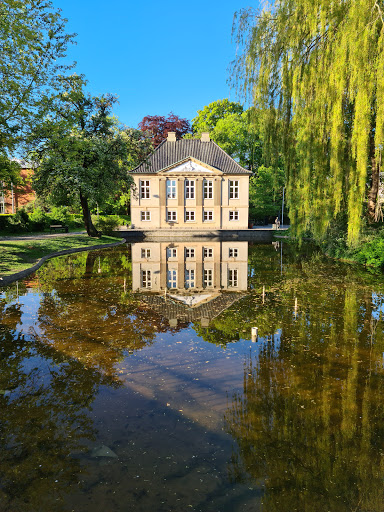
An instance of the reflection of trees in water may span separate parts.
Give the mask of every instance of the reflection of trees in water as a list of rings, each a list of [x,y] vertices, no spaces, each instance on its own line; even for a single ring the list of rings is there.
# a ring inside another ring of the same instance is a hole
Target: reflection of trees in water
[[[81,468],[79,460],[70,455],[86,450],[86,441],[94,439],[94,429],[88,412],[100,385],[109,383],[99,372],[87,370],[77,361],[66,357],[30,336],[18,334],[16,328],[20,320],[20,305],[6,305],[5,301],[0,301],[0,316],[1,320],[0,339],[0,422],[1,429],[0,444],[1,459],[0,472],[1,489],[0,494],[0,509],[5,512],[31,512],[42,511],[51,512],[65,510],[62,501],[69,485],[77,481]]]
[[[38,274],[41,287],[46,293],[42,296],[38,319],[39,336],[47,343],[52,345],[58,350],[75,358],[87,367],[96,368],[111,376],[115,375],[115,365],[122,361],[128,351],[140,349],[153,342],[157,331],[164,329],[161,318],[149,309],[141,305],[137,297],[131,293],[131,273],[129,251],[124,247],[113,251],[93,251],[60,259],[60,265],[56,259],[44,267],[44,271]]]
[[[377,316],[384,298],[352,282],[340,284],[337,279],[333,285],[329,277],[330,290],[321,293],[317,285],[320,275],[312,268],[313,282],[305,281],[295,291],[301,294],[302,308],[296,320],[292,315],[292,309],[280,308],[282,333],[278,344],[271,340],[263,346],[257,358],[248,357],[245,365],[243,394],[236,394],[226,416],[226,428],[238,442],[238,452],[233,457],[230,467],[233,478],[257,480],[264,486],[264,510],[269,511],[294,510],[319,511],[328,510],[338,512],[354,510],[374,512],[383,511],[383,490],[384,378],[382,354],[384,346],[383,323]]]

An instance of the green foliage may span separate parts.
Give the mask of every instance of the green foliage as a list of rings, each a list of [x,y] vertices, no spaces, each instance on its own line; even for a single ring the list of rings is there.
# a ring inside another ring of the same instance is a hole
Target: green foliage
[[[356,261],[367,265],[376,268],[384,268],[384,233],[381,233],[381,236],[378,236],[368,242],[364,243],[358,251],[356,255]]]
[[[9,217],[8,225],[10,230],[15,233],[24,232],[28,230],[28,222],[29,220],[27,212],[23,209],[19,209],[17,213]]]
[[[133,167],[146,155],[151,144],[148,138],[141,131],[127,128],[122,130],[118,128],[116,119],[112,117],[112,109],[117,99],[110,95],[95,97],[86,96],[81,87],[74,87],[70,82],[67,93],[62,97],[62,112],[56,121],[47,121],[45,127],[36,134],[40,139],[40,145],[35,151],[34,155],[38,163],[34,178],[34,188],[39,195],[44,195],[52,205],[82,205],[84,223],[89,235],[94,236],[98,234],[92,223],[90,210],[97,205],[102,208],[108,199],[116,197],[122,189],[126,192],[133,180],[127,172]]]
[[[282,204],[282,198],[285,179],[285,172],[281,169],[261,166],[258,169],[256,174],[250,178],[249,198],[250,210],[250,218],[262,220],[267,216],[273,216],[280,215]]]
[[[70,219],[70,215],[68,211],[68,207],[64,206],[52,206],[51,209],[49,216],[50,218],[50,223],[59,223],[66,225],[68,224]]]
[[[260,133],[257,114],[253,108],[245,112],[229,114],[217,121],[216,125],[211,133],[211,138],[223,149],[243,167],[252,171],[256,172],[258,167],[262,164],[263,159],[262,150],[262,141],[260,137]]]
[[[28,214],[29,220],[29,225],[32,231],[42,231],[48,227],[50,223],[50,219],[46,212],[41,208],[37,207]]]
[[[73,42],[73,36],[65,33],[65,20],[61,17],[59,9],[53,7],[51,1],[19,0],[3,0],[0,4],[0,49],[1,53],[0,66],[0,181],[13,181],[15,177],[15,168],[7,163],[10,154],[20,142],[24,141],[29,134],[55,106],[55,97],[62,87],[62,77],[71,67],[63,64],[62,60],[65,56],[68,45]]]
[[[31,267],[40,259],[44,256],[50,254],[64,250],[85,247],[91,247],[95,245],[113,243],[120,240],[113,237],[104,236],[98,239],[91,238],[85,235],[73,235],[69,236],[63,236],[41,240],[28,240],[0,241],[1,258],[0,263],[0,275],[9,275]],[[59,261],[59,269],[60,267],[60,259]]]
[[[194,133],[200,134],[203,132],[211,132],[216,126],[219,120],[224,118],[229,115],[236,114],[240,114],[243,112],[243,108],[241,104],[236,102],[232,102],[227,99],[221,99],[213,102],[206,106],[202,110],[198,110],[197,116],[192,121],[192,129]]]
[[[250,9],[241,11],[237,18],[237,42],[243,49],[233,68],[233,80],[251,97],[256,108],[260,109],[263,116],[260,122],[263,141],[270,153],[282,151],[288,180],[288,195],[291,222],[296,233],[300,236],[309,226],[317,239],[321,239],[339,212],[345,209],[348,213],[348,245],[357,245],[361,231],[363,206],[372,183],[368,198],[374,203],[377,199],[373,178],[377,176],[384,144],[384,41],[383,4],[374,0],[348,0],[341,2],[298,0],[281,0],[259,12]]]
[[[117,215],[111,215],[107,216],[99,216],[97,220],[94,223],[97,230],[104,234],[108,235],[112,235],[114,230],[115,231],[118,227],[118,226],[122,224],[120,217]]]

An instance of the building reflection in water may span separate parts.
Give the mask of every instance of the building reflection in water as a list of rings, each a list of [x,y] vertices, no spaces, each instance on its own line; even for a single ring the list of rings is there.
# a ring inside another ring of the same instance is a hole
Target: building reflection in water
[[[179,322],[201,321],[202,326],[207,326],[211,320],[243,296],[247,290],[248,256],[248,241],[215,241],[207,239],[199,241],[155,242],[132,243],[132,290],[142,294],[141,299],[163,316],[169,320],[170,326],[176,327]]]

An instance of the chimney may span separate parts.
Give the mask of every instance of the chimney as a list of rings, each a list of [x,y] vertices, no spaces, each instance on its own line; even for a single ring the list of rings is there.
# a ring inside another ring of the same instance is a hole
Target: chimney
[[[201,135],[201,142],[210,142],[210,137],[208,132],[203,132]]]
[[[176,142],[176,132],[168,132],[167,137],[167,142]]]

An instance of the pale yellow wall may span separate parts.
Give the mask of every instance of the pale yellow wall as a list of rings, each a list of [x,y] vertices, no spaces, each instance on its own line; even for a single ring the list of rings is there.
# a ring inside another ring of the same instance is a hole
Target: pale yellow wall
[[[193,174],[179,174],[176,167],[172,172],[156,175],[133,175],[136,187],[136,193],[132,194],[131,205],[131,219],[132,227],[139,229],[155,229],[172,227],[174,229],[233,229],[235,230],[248,228],[249,175],[226,175],[216,172]],[[176,180],[177,197],[173,199],[166,198],[166,178]],[[185,199],[185,179],[195,179],[195,199]],[[204,178],[213,180],[213,199],[204,199],[203,187]],[[229,180],[237,180],[239,184],[239,199],[229,199]],[[150,197],[146,199],[140,198],[140,180],[150,180]],[[171,224],[167,221],[167,210],[176,211],[177,217],[176,222]],[[193,210],[195,214],[195,221],[186,221],[185,210]],[[141,211],[149,211],[151,215],[151,221],[141,221]],[[213,220],[204,220],[204,210],[213,211]],[[230,211],[237,211],[239,219],[229,221]]]

